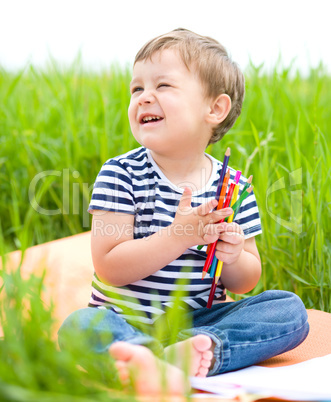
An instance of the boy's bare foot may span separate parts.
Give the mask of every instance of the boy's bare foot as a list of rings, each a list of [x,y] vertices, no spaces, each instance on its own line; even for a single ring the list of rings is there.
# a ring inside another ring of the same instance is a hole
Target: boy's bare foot
[[[206,335],[200,334],[169,346],[165,348],[165,359],[172,364],[188,373],[188,375],[200,377],[206,377],[207,374],[212,363],[213,355],[211,338]]]
[[[109,353],[115,360],[115,365],[118,371],[120,380],[124,387],[126,387],[132,384],[135,391],[138,395],[158,396],[163,394],[172,395],[184,395],[190,388],[189,383],[180,369],[166,362],[159,359],[146,347],[139,345],[135,345],[125,342],[116,342],[110,346]]]

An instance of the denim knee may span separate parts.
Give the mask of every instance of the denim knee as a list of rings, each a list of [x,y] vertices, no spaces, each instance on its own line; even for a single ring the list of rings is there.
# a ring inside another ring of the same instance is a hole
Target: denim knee
[[[297,341],[293,347],[298,345],[307,337],[309,330],[308,315],[305,307],[300,297],[293,293],[288,291],[276,290],[270,290],[265,292],[264,291],[265,296],[274,302],[274,305],[278,312],[277,317],[277,322],[280,324],[284,324],[284,333],[295,332]]]
[[[108,310],[100,310],[96,308],[84,308],[75,311],[67,317],[61,326],[58,332],[58,342],[61,349],[71,348],[80,343],[84,343],[92,350],[98,353],[107,351],[113,339],[111,328],[107,324],[107,318]]]
[[[280,311],[280,312],[284,313],[284,319],[286,320],[290,319],[296,321],[302,325],[307,321],[308,317],[306,309],[301,299],[295,293],[287,291],[279,290],[269,290],[262,293],[267,299],[272,300],[276,303],[277,307]]]
[[[58,341],[61,349],[76,347],[78,343],[83,343],[83,347],[85,347],[92,352],[101,353],[107,352],[111,344],[118,341],[123,341],[139,345],[144,345],[152,350],[160,356],[163,352],[163,348],[159,341],[144,333],[128,323],[123,318],[113,311],[108,309],[101,309],[90,307],[78,310],[69,315],[62,325],[58,332]]]

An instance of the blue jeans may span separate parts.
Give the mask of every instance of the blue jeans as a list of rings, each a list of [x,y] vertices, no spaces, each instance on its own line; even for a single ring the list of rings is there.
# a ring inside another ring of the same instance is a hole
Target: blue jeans
[[[189,312],[189,320],[193,324],[193,328],[182,328],[178,334],[178,341],[183,340],[198,334],[206,334],[215,342],[214,354],[215,362],[208,375],[223,373],[258,363],[281,353],[291,350],[300,344],[308,336],[309,328],[306,310],[300,298],[293,293],[282,291],[272,290],[234,302],[221,303],[213,305],[211,309],[203,308]],[[74,329],[88,338],[88,345],[95,353],[106,353],[113,342],[124,341],[134,344],[144,345],[152,349],[157,355],[162,356],[163,347],[167,345],[167,340],[159,341],[137,329],[111,310],[92,308],[84,308],[71,314],[62,325],[59,331],[59,343],[61,348],[65,348],[68,341],[68,334]]]

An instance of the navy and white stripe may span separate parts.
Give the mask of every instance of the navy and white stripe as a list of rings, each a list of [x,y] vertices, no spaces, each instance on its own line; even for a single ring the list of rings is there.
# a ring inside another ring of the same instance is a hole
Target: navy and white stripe
[[[91,201],[88,211],[101,210],[125,213],[134,215],[134,238],[137,239],[149,236],[172,223],[183,189],[176,186],[168,180],[153,160],[149,150],[141,147],[122,155],[108,160],[101,169],[95,183]],[[185,306],[191,309],[197,309],[206,306],[212,281],[207,275],[202,282],[201,275],[206,256],[205,249],[199,251],[195,245],[189,249],[176,260],[152,275],[124,287],[112,287],[101,282],[95,274],[92,285],[92,293],[89,306],[111,308],[126,319],[143,323],[151,323],[162,314],[165,306],[171,306],[174,300],[174,292],[183,291],[182,299]],[[261,224],[255,198],[253,191],[243,202],[235,220],[243,229],[246,239],[261,233]],[[211,176],[203,187],[192,193],[192,203],[194,207],[206,202],[215,196],[222,164],[214,158],[208,155],[212,162],[213,168]],[[221,286],[216,289],[215,297],[220,298],[224,294]],[[239,183],[242,188],[246,182],[246,178],[241,178]],[[236,172],[230,168],[231,176],[229,180],[233,180]]]

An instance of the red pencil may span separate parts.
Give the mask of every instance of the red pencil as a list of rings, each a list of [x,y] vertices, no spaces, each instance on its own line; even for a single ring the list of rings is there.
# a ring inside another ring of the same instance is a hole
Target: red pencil
[[[217,284],[218,283],[214,280],[211,288],[208,300],[207,307],[208,308],[210,309],[212,305],[213,301],[216,288]]]

